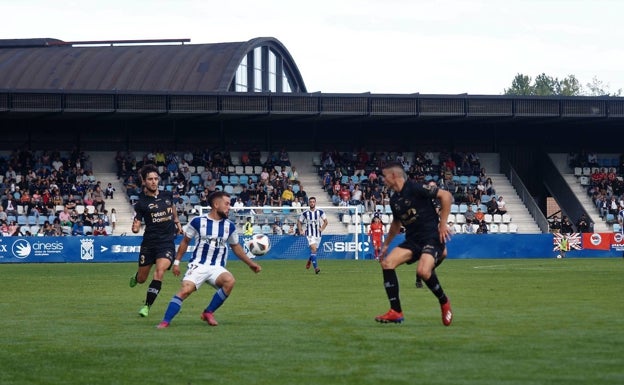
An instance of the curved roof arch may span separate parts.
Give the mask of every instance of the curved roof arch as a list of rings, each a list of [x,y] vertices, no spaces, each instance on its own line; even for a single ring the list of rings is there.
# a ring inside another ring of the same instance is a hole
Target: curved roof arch
[[[280,59],[282,75],[289,80],[289,91],[295,93],[307,92],[303,79],[292,57],[284,45],[273,37],[258,37],[245,42],[233,42],[206,44],[109,45],[105,46],[79,46],[75,43],[51,39],[34,39],[0,40],[0,89],[55,91],[61,90],[76,91],[184,92],[227,92],[232,90],[238,69],[242,62],[258,48],[266,48]]]

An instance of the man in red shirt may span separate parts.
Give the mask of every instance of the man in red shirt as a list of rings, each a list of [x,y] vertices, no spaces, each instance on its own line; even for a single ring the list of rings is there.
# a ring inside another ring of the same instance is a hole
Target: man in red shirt
[[[372,223],[371,223],[368,235],[369,235],[369,240],[372,244],[374,252],[375,260],[378,260],[382,245],[384,232],[384,226],[381,220],[379,215],[374,215]]]

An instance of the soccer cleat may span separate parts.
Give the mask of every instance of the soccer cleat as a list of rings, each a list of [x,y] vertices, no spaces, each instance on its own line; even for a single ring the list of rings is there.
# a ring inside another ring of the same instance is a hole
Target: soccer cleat
[[[453,316],[451,308],[450,300],[449,302],[448,299],[446,303],[441,305],[442,321],[445,326],[449,326],[451,324]]]
[[[214,317],[212,312],[208,312],[206,311],[201,314],[201,319],[205,321],[211,326],[216,326],[219,324],[218,323]]]
[[[421,279],[419,278],[417,278],[415,284],[416,288],[423,288],[423,283]]]
[[[315,274],[319,274],[320,272],[320,268],[315,268]]]
[[[391,308],[388,312],[382,315],[375,317],[375,321],[382,323],[402,323],[404,319],[403,314],[402,312],[398,312]]]
[[[156,327],[157,329],[161,329],[168,328],[169,326],[169,322],[165,321],[161,321]]]
[[[137,283],[136,275],[137,274],[133,275],[132,275],[129,282],[129,286],[132,288],[136,286],[138,282]]]
[[[306,269],[310,269],[311,265],[311,261],[309,258],[306,264]]]
[[[139,315],[142,317],[147,317],[149,314],[149,307],[148,305],[144,305],[139,311]]]

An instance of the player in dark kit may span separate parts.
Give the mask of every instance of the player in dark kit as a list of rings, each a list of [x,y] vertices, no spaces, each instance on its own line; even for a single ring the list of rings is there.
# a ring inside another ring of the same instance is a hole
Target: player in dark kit
[[[143,283],[148,279],[152,265],[156,266],[152,280],[147,291],[145,303],[138,312],[140,316],[145,317],[149,316],[149,309],[156,299],[160,291],[164,274],[171,266],[176,254],[174,240],[176,235],[182,233],[182,229],[173,200],[172,193],[159,190],[159,176],[158,169],[152,164],[143,167],[140,171],[143,186],[143,190],[134,206],[135,214],[132,225],[132,231],[137,234],[140,230],[142,221],[146,223],[138,261],[138,271],[130,278],[130,288]]]
[[[452,313],[449,299],[444,292],[435,273],[435,269],[443,260],[446,256],[446,242],[450,237],[451,233],[447,225],[451,205],[453,198],[449,192],[432,185],[423,185],[407,179],[407,175],[400,163],[392,163],[383,167],[384,184],[395,192],[390,199],[390,204],[393,216],[393,220],[381,251],[380,261],[383,272],[384,285],[391,309],[387,313],[375,317],[376,321],[384,323],[401,323],[404,319],[399,294],[399,284],[395,268],[405,263],[409,264],[417,262],[417,273],[432,292],[437,297],[441,307],[443,324],[448,327],[452,321]],[[388,254],[388,247],[396,235],[400,232],[401,226],[405,227],[405,241],[396,247]],[[431,201],[436,198],[440,201],[439,213]]]

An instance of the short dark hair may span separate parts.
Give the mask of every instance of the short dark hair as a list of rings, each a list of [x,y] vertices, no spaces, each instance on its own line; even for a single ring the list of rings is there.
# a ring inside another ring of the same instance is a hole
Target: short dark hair
[[[382,169],[397,168],[401,168],[399,169],[404,170],[403,165],[400,163],[395,161],[391,161],[383,166]]]
[[[225,197],[229,198],[230,196],[229,194],[223,191],[215,191],[209,195],[207,199],[208,201],[209,206],[213,207],[213,202],[216,198],[217,199]]]
[[[155,165],[151,164],[147,164],[140,169],[139,174],[141,178],[142,182],[144,182],[148,174],[154,172],[158,174],[158,169]]]

